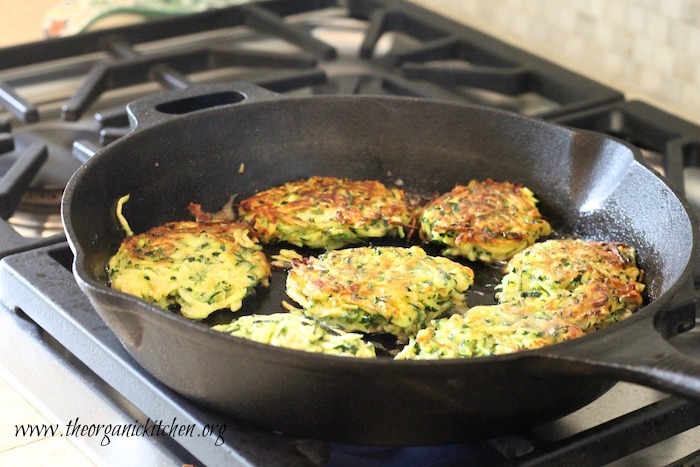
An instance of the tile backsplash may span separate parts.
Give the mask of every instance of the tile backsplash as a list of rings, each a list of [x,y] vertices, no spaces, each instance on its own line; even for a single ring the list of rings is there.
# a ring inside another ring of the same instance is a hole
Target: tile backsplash
[[[415,3],[450,17],[523,49],[619,90],[629,99],[641,99],[696,123],[700,123],[700,0],[570,0],[564,2],[557,0],[411,0]]]

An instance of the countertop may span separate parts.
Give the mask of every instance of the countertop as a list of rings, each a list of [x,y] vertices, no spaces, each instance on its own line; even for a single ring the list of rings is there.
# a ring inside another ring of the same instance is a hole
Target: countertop
[[[48,437],[40,437],[18,436],[16,432],[16,425],[47,426],[51,423],[29,403],[8,383],[0,376],[0,414],[2,414],[0,426],[0,465],[25,466],[57,466],[90,467],[95,465],[76,447],[66,438],[60,436]]]
[[[13,0],[0,0],[0,6],[2,13],[0,16],[0,47],[4,47],[20,43],[42,40],[44,37],[41,27],[45,12],[52,6],[56,4],[58,0],[32,0],[24,2],[20,2]]]
[[[38,438],[17,436],[14,429],[17,424],[47,425],[50,423],[8,383],[0,377],[0,411],[2,422],[0,426],[0,465],[30,466],[54,466],[58,465],[87,466],[94,466],[68,439],[61,437],[44,437]],[[41,40],[44,38],[41,27],[45,11],[55,4],[57,0],[32,0],[28,2],[19,2],[12,0],[0,0],[1,13],[0,18],[0,47]]]

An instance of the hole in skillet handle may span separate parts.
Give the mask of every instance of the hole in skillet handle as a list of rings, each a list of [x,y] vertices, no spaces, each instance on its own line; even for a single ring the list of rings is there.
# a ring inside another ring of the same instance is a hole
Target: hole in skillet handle
[[[132,130],[137,128],[142,129],[173,119],[179,118],[188,114],[213,108],[271,99],[280,99],[281,95],[250,83],[242,82],[196,85],[188,88],[169,91],[152,95],[133,101],[127,105],[127,112]]]
[[[246,99],[245,95],[239,92],[233,91],[224,91],[211,94],[199,95],[162,103],[155,106],[155,110],[159,112],[171,115],[181,115],[196,111],[218,106],[236,104]]]

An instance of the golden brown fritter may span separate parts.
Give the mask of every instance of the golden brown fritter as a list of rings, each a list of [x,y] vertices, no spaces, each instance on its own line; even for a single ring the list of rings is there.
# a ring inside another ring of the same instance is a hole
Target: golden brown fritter
[[[125,237],[116,254],[109,260],[108,273],[111,286],[118,290],[144,299],[164,308],[178,304],[182,315],[188,318],[199,320],[220,309],[235,311],[241,308],[243,299],[251,293],[259,283],[267,287],[270,274],[270,266],[260,245],[245,225],[225,222],[206,223],[184,221],[167,223],[151,229],[144,233]]]
[[[432,320],[424,330],[419,331],[395,358],[401,359],[421,359],[454,358],[493,355],[541,347],[576,338],[630,316],[642,303],[642,271],[636,266],[636,250],[625,244],[567,239],[563,240],[550,240],[530,246],[510,259],[496,297],[501,303],[497,305],[473,307],[461,314]]]
[[[465,292],[473,283],[474,272],[467,267],[443,257],[428,256],[422,248],[415,246],[410,248],[390,247],[364,247],[330,251],[318,256],[293,261],[286,283],[287,294],[303,308],[305,314],[337,326],[347,331],[376,332],[387,332],[403,340],[425,326],[429,320],[451,308],[465,305]]]
[[[395,359],[425,359],[458,358],[498,355],[528,349],[536,349],[582,336],[583,332],[579,327],[555,315],[541,310],[531,313],[524,313],[518,304],[507,303],[497,305],[472,307],[463,314],[455,314],[447,318],[433,319],[426,328],[418,332],[416,337],[399,352]]]
[[[215,326],[211,329],[251,340],[276,346],[312,352],[343,356],[351,356],[363,358],[375,358],[376,354],[373,344],[363,341],[363,335],[356,333],[349,333],[315,319],[296,313],[275,313],[267,315],[256,314],[243,316],[229,324]]]
[[[551,233],[551,226],[541,215],[536,206],[537,202],[532,191],[520,184],[508,182],[499,182],[489,179],[485,181],[472,180],[468,185],[458,185],[451,191],[433,200],[424,207],[419,217],[421,238],[425,241],[438,243],[445,246],[443,254],[451,256],[462,256],[474,261],[492,262],[506,260],[533,243],[540,237]]]
[[[346,245],[362,243],[368,239],[388,236],[403,237],[412,223],[412,212],[403,190],[388,187],[377,181],[357,181],[341,178],[316,176],[306,179],[292,182],[260,192],[240,202],[238,208],[240,219],[249,224],[258,235],[263,243],[287,242],[297,246],[306,246],[316,248],[336,249]]]
[[[535,244],[513,257],[506,266],[506,274],[503,278],[496,296],[499,301],[520,303],[527,309],[544,307],[548,309],[558,309],[557,314],[580,326],[585,332],[600,328],[629,316],[642,305],[644,285],[641,281],[643,273],[636,265],[636,249],[625,244],[609,242],[589,242],[578,239],[557,239]]]

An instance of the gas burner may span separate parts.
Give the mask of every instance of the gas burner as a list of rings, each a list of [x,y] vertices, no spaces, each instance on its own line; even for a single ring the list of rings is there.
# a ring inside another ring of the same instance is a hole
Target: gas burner
[[[69,179],[82,163],[73,156],[73,146],[75,141],[91,140],[98,144],[100,129],[96,122],[86,121],[77,122],[49,121],[19,127],[14,132],[15,144],[19,147],[26,147],[34,143],[44,144],[47,149],[48,157],[33,179],[30,188],[36,192],[29,195],[23,201],[30,206],[38,204],[44,206],[50,204],[48,200],[55,201],[54,193],[62,191]],[[57,202],[60,204],[60,194]]]
[[[60,213],[60,206],[63,189],[42,189],[30,188],[25,193],[21,199],[13,215],[8,219],[8,223],[24,238],[44,238],[62,234],[63,230]]]
[[[7,188],[0,198],[3,202],[3,216],[14,229],[24,238],[43,238],[63,233],[60,217],[60,203],[64,187],[73,173],[77,170],[81,163],[73,154],[75,141],[97,141],[99,136],[99,126],[95,124],[91,125],[87,122],[73,123],[52,120],[18,127],[10,135],[12,144],[2,156],[1,162],[9,164],[9,168],[4,172],[2,181]]]
[[[60,214],[54,213],[40,214],[18,210],[12,217],[8,219],[8,224],[13,227],[16,232],[21,236],[28,239],[46,238],[62,234],[63,230]]]

